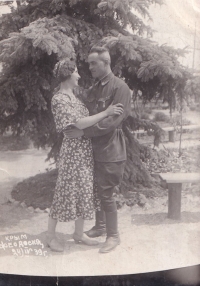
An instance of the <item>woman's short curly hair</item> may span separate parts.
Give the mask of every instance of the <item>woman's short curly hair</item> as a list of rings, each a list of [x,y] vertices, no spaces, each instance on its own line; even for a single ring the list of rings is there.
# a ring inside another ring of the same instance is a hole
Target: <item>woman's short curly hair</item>
[[[74,59],[65,58],[56,63],[56,64],[53,71],[54,75],[58,81],[60,83],[64,81],[69,78],[70,78],[71,74],[75,71],[76,67],[76,63]]]

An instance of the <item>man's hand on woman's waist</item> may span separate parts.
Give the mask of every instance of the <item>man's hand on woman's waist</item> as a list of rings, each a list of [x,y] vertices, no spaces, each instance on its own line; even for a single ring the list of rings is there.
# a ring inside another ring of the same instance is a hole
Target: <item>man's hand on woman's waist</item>
[[[70,139],[79,138],[83,136],[84,134],[83,130],[79,129],[75,127],[73,129],[67,130],[64,131],[65,136]]]

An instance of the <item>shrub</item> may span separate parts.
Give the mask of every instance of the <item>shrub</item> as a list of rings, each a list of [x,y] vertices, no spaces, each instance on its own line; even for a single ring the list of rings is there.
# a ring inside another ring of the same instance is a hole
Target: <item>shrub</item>
[[[148,114],[145,112],[143,112],[140,116],[141,119],[149,120],[149,114]]]
[[[196,111],[196,106],[190,106],[190,110],[192,111]]]
[[[7,150],[13,151],[24,150],[29,148],[30,144],[30,139],[28,137],[24,136],[17,137],[12,135],[8,136],[2,136],[4,135],[0,136],[0,150],[3,151],[9,151]]]
[[[170,121],[170,117],[164,113],[162,112],[157,112],[156,114],[155,112],[154,120],[156,121],[165,122],[169,122]]]
[[[42,173],[24,180],[16,185],[14,187],[11,194],[12,194],[12,198],[13,198],[18,201],[23,202],[27,205],[27,207],[31,206],[35,208],[39,208],[43,209],[50,208],[53,198],[56,183],[57,175],[58,177],[58,172],[57,168],[52,170],[45,173]]]
[[[169,109],[169,106],[168,105],[164,105],[163,107],[162,105],[162,109],[165,110]]]
[[[176,116],[171,119],[170,118],[170,123],[173,125],[179,125],[180,127],[181,123],[181,116],[180,115],[176,115]],[[185,118],[182,118],[182,125],[190,125],[191,123],[191,121]]]
[[[145,113],[150,114],[152,113],[152,109],[148,107],[145,107],[144,110]]]

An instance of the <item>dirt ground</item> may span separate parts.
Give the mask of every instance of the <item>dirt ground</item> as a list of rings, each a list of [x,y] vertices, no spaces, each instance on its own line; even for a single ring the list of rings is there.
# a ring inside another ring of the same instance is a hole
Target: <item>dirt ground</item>
[[[176,268],[200,264],[200,192],[199,185],[195,185],[187,184],[183,186],[181,210],[181,220],[172,220],[167,218],[168,206],[168,200],[167,191],[162,197],[152,198],[148,199],[143,208],[136,205],[132,207],[125,206],[119,210],[119,228],[121,243],[114,251],[108,254],[99,254],[98,249],[104,241],[105,237],[98,238],[99,245],[94,247],[90,247],[80,244],[75,244],[72,238],[74,227],[74,222],[58,223],[58,236],[65,245],[64,253],[58,253],[52,252],[45,246],[45,232],[47,228],[48,212],[35,212],[26,208],[16,202],[12,203],[8,201],[9,195],[14,184],[18,181],[25,177],[39,173],[50,167],[44,160],[45,154],[40,151],[34,151],[35,159],[31,161],[31,150],[28,154],[24,154],[25,161],[24,166],[20,157],[14,160],[13,153],[8,153],[6,158],[1,159],[0,186],[0,267],[0,273],[48,276],[78,276],[131,274],[149,272]],[[193,140],[184,140],[183,146],[186,147],[200,145],[199,137]],[[164,147],[177,149],[178,142],[173,143],[166,143]],[[94,221],[87,221],[84,229],[88,229],[93,225]],[[199,278],[196,274],[190,279],[194,282]],[[9,170],[8,174],[4,171]],[[182,279],[188,278],[183,276]]]
[[[20,206],[9,204],[3,206],[4,211],[1,218],[0,245],[0,269],[1,273],[6,273],[47,276],[78,276],[130,274],[156,271],[177,268],[199,264],[200,260],[200,213],[199,209],[200,197],[195,194],[190,194],[186,188],[182,195],[182,215],[180,221],[171,220],[167,218],[167,196],[157,199],[148,200],[146,207],[142,208],[138,206],[128,207],[126,206],[119,210],[119,227],[121,243],[116,250],[108,254],[103,255],[98,253],[98,249],[104,241],[105,237],[98,238],[99,246],[91,247],[74,243],[72,236],[74,229],[74,223],[58,223],[58,236],[65,246],[64,253],[51,252],[45,245],[45,232],[47,227],[48,213],[32,213]],[[21,236],[21,241],[26,241],[38,240],[40,244],[35,246],[32,252],[27,255],[23,252],[26,248],[21,247],[14,248],[18,253],[13,253],[13,248],[3,249],[3,243],[7,243],[6,238],[10,238],[10,242],[14,236]],[[88,229],[93,225],[93,221],[87,221],[84,229]],[[27,236],[25,240],[22,237]],[[197,279],[196,276],[191,279]]]
[[[99,246],[91,247],[74,243],[72,236],[74,229],[74,222],[58,223],[58,236],[65,245],[65,250],[63,254],[52,252],[45,246],[46,239],[45,232],[47,228],[48,212],[36,213],[22,206],[15,202],[11,203],[5,200],[1,205],[0,216],[0,272],[16,274],[48,276],[78,276],[131,274],[171,269],[199,264],[200,260],[200,195],[199,185],[193,185],[187,184],[183,186],[182,199],[182,215],[180,221],[172,220],[167,218],[168,206],[167,190],[163,196],[149,199],[148,198],[143,208],[136,205],[132,207],[125,206],[119,210],[119,227],[121,243],[116,250],[108,254],[103,255],[98,253],[98,249],[104,241],[105,237],[98,238]],[[20,241],[25,242],[34,241],[38,240],[38,245],[32,246],[28,255],[24,252],[27,248],[23,245],[9,248],[5,248],[5,243],[13,242],[13,237],[20,237]],[[86,230],[93,226],[94,221],[87,221],[85,225]],[[11,189],[13,181],[4,186]],[[194,275],[191,279],[199,279]]]

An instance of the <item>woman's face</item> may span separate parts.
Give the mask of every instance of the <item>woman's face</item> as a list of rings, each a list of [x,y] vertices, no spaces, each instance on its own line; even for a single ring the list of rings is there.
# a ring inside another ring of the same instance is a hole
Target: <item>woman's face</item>
[[[80,76],[78,72],[77,67],[75,70],[71,75],[70,81],[73,87],[79,86],[78,85],[78,81],[80,78]]]

